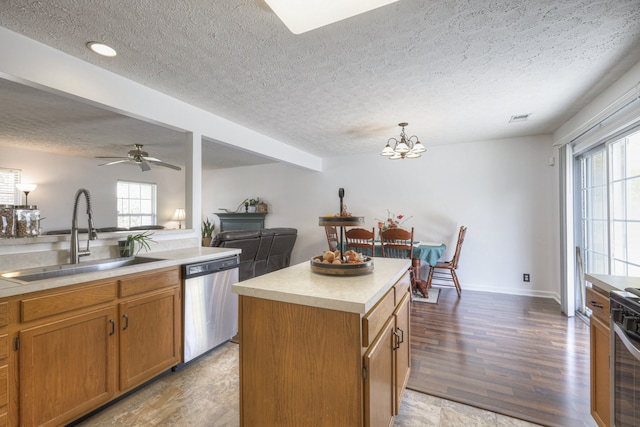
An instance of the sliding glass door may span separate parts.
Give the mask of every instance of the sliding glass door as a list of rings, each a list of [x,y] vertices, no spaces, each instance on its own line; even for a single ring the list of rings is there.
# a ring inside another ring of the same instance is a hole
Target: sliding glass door
[[[579,249],[584,273],[640,276],[640,131],[636,131],[604,143],[577,157],[579,178],[575,182],[580,186],[577,190],[580,217],[576,224],[576,240],[580,245]],[[584,295],[584,288],[576,291],[577,296]],[[577,286],[584,287],[583,280],[576,280]],[[583,301],[577,301],[576,307],[584,307]]]

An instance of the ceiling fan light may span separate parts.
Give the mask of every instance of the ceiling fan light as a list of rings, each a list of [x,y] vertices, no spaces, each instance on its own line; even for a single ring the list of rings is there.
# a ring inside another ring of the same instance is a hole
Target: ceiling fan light
[[[404,156],[407,158],[417,158],[421,157],[421,154],[414,152],[416,151],[411,150]]]
[[[396,152],[391,156],[388,158],[391,160],[395,160],[402,159],[405,157],[401,154]]]

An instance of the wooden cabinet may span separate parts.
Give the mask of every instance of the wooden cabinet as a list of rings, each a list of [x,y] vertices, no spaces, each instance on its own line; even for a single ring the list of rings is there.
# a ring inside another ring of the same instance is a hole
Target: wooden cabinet
[[[240,376],[240,422],[242,426],[291,426],[314,425],[347,426],[391,426],[399,407],[409,370],[409,276],[407,272],[374,306],[369,312],[363,315],[357,313],[271,300],[244,295],[239,296]]]
[[[9,397],[9,350],[8,327],[8,302],[5,300],[0,300],[0,427],[5,427],[8,421]]]
[[[599,426],[610,426],[610,421],[610,338],[609,315],[609,303],[608,294],[596,288],[587,288],[587,306],[593,311],[590,320],[590,382],[591,414]]]
[[[180,272],[178,267],[169,268],[13,297],[9,298],[9,335],[13,344],[9,373],[16,385],[8,391],[18,397],[9,410],[10,425],[33,426],[54,426],[63,425],[86,414],[181,362],[181,303]],[[2,375],[0,366],[0,384]]]
[[[363,362],[365,371],[364,386],[364,426],[392,426],[395,413],[395,383],[394,330],[395,323],[393,317],[389,317],[377,338],[365,353]]]
[[[119,304],[120,320],[120,390],[126,390],[136,386],[173,366],[177,365],[180,361],[180,301],[178,288],[135,299]]]
[[[115,309],[111,307],[25,329],[19,333],[20,341],[20,423],[24,426],[52,426],[61,425],[109,401],[114,395],[116,391],[115,364],[116,360],[115,323]]]
[[[405,292],[394,313],[395,331],[398,342],[395,348],[395,388],[395,416],[399,413],[400,404],[402,400],[403,394],[409,379],[411,359],[409,344],[410,330],[410,292]]]

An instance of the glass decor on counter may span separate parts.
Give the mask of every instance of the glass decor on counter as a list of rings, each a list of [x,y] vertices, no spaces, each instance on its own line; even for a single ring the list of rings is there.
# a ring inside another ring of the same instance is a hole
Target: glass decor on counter
[[[15,237],[14,216],[15,218],[14,205],[2,204],[0,207],[0,238],[11,238]]]
[[[19,205],[15,207],[15,237],[37,237],[40,233],[40,212],[36,205]]]

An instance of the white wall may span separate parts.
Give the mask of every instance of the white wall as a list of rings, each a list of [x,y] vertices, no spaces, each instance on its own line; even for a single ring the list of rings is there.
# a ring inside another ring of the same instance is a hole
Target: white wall
[[[557,175],[556,166],[549,166],[549,157],[554,155],[550,135],[430,147],[421,159],[392,161],[380,156],[367,155],[325,159],[323,173],[313,172],[281,164],[203,172],[203,215],[211,218],[221,207],[235,209],[245,198],[258,196],[268,201],[270,212],[266,220],[266,227],[296,227],[300,233],[293,254],[293,263],[304,262],[326,248],[324,229],[317,225],[319,216],[336,213],[339,209],[338,188],[345,188],[345,203],[352,214],[365,217],[367,228],[376,226],[376,218],[384,218],[388,209],[395,213],[413,217],[404,225],[414,227],[417,239],[425,241],[444,241],[448,248],[444,258],[451,258],[460,224],[469,227],[461,258],[459,273],[463,288],[553,297],[559,299],[559,263]],[[522,273],[531,274],[531,283],[522,282]]]
[[[170,219],[176,208],[185,206],[185,172],[153,167],[151,171],[143,172],[135,165],[98,166],[101,160],[58,155],[18,149],[2,146],[0,150],[0,167],[22,169],[22,182],[35,183],[39,186],[29,195],[29,204],[36,204],[41,212],[41,216],[47,218],[40,222],[43,233],[49,230],[70,229],[75,195],[78,189],[85,188],[90,191],[94,222],[97,228],[117,226],[116,197],[116,184],[118,179],[158,184],[158,216],[157,223],[168,228],[177,228],[178,224]],[[85,202],[82,198],[79,204],[79,227],[86,227]]]

